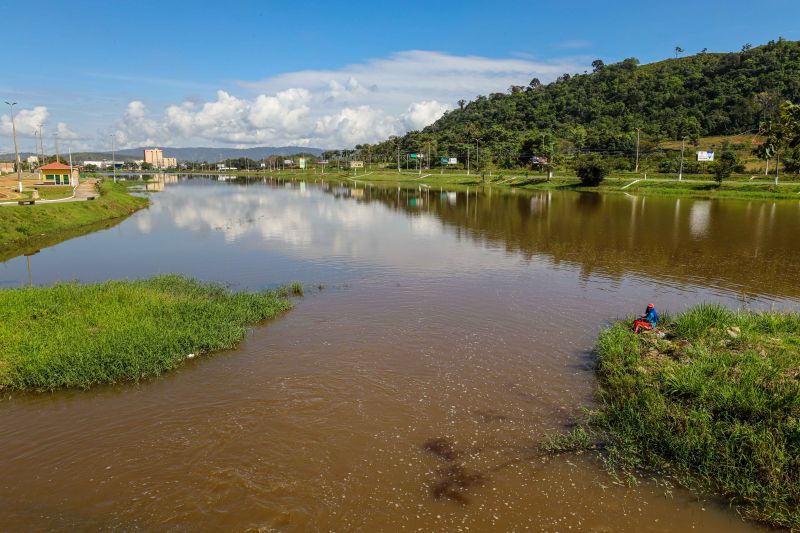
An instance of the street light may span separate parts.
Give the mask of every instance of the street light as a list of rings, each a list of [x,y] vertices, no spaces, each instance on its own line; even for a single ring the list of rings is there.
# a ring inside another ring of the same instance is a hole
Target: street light
[[[116,182],[116,175],[115,154],[115,134],[110,134],[110,135],[112,142],[112,160],[111,162],[113,170],[113,180],[115,184]]]
[[[11,103],[7,101],[5,103],[9,106],[11,114],[12,126],[12,132],[15,150],[16,160],[16,167],[18,179],[18,191],[22,196],[23,189],[22,185],[21,172],[21,164],[19,152],[17,142],[15,124],[14,111],[13,107],[18,103],[15,102]]]

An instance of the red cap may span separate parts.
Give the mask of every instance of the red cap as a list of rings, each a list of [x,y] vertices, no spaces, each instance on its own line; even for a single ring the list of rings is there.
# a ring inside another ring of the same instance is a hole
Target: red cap
[[[648,309],[653,308],[654,308],[654,304],[653,303],[649,303],[647,306]]]

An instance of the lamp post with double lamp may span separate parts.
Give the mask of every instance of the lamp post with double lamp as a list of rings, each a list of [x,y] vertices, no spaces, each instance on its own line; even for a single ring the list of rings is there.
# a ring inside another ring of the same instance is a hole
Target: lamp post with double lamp
[[[21,164],[17,141],[16,134],[14,111],[14,106],[18,103],[14,102],[10,102],[6,101],[5,103],[9,106],[11,114],[12,128],[12,134],[15,148],[16,166],[18,181],[18,191],[21,195],[23,191],[21,176]]]

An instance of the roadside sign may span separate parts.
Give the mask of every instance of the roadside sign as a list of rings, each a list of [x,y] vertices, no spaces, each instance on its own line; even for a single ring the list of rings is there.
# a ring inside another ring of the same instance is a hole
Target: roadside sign
[[[448,163],[450,165],[454,165],[458,164],[458,159],[454,157],[450,157]]]
[[[293,165],[294,163],[294,161],[290,159],[287,159],[283,161],[284,165]]]
[[[304,158],[300,158],[299,161],[299,168],[301,169],[305,169],[306,167],[306,159]]]
[[[714,161],[714,157],[715,153],[712,151],[697,151],[697,161],[701,162],[708,161]]]
[[[364,166],[364,161],[351,161],[350,164],[350,168],[363,168]]]
[[[444,157],[440,157],[440,163],[444,165],[445,164],[449,164],[449,159],[450,158],[442,156]]]
[[[327,160],[319,160],[316,162],[320,165],[330,164],[329,163],[329,161]]]
[[[424,158],[424,154],[420,153],[410,153],[409,156],[412,159],[422,159]]]

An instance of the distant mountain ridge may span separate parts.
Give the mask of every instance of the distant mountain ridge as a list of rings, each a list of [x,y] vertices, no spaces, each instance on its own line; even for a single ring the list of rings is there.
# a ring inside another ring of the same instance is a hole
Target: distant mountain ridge
[[[179,161],[202,162],[200,161],[214,162],[226,159],[233,159],[246,157],[255,160],[277,155],[309,154],[316,157],[323,153],[323,149],[297,146],[284,146],[282,147],[257,147],[241,149],[233,148],[193,147],[182,148],[166,147],[156,147],[162,149],[165,157],[174,157]],[[112,151],[102,152],[93,151],[89,152],[74,152],[72,156],[74,161],[96,160],[111,159]],[[119,160],[143,160],[143,152],[146,147],[117,150],[114,155]],[[12,153],[0,154],[0,160],[12,161],[16,156]],[[20,155],[23,160],[29,156],[35,154],[28,152],[21,152]],[[61,153],[62,160],[67,160],[69,156],[65,153]]]

